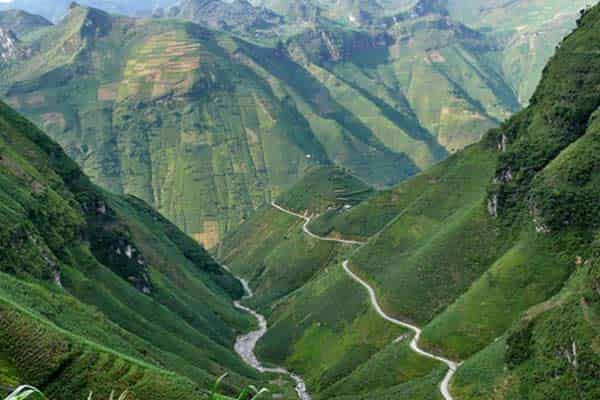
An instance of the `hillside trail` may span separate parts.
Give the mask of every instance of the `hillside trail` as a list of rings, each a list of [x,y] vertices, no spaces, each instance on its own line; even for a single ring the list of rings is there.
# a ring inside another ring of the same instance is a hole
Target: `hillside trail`
[[[349,260],[345,260],[342,264],[344,270],[348,276],[367,290],[374,310],[384,319],[391,323],[408,329],[414,332],[414,336],[410,344],[411,349],[419,355],[442,362],[448,367],[448,370],[439,386],[440,392],[445,400],[454,400],[449,390],[449,385],[451,380],[459,367],[459,363],[453,361],[443,357],[435,355],[426,351],[419,347],[419,342],[422,332],[420,328],[407,322],[399,320],[390,316],[384,312],[378,301],[375,291],[372,286],[362,279],[351,270],[349,264]],[[304,220],[303,229],[304,233],[313,238],[318,240],[341,243],[342,244],[363,246],[366,242],[323,237],[315,234],[309,230],[308,226],[313,218],[291,211],[273,202],[270,204],[276,209],[282,212]]]

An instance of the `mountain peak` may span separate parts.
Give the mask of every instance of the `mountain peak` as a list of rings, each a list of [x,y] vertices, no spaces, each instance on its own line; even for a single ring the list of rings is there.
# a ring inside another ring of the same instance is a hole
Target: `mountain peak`
[[[80,27],[78,29],[83,37],[94,37],[103,36],[109,32],[112,25],[112,19],[111,15],[104,11],[99,9],[82,5],[76,2],[72,2],[69,8],[70,12],[60,23],[64,25],[74,24]]]

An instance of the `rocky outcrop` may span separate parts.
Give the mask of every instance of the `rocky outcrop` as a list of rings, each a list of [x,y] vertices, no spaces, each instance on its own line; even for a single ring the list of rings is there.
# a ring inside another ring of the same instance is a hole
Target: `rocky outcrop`
[[[20,43],[15,34],[10,30],[0,28],[0,60],[5,62],[19,58],[23,56],[25,52],[21,47]]]

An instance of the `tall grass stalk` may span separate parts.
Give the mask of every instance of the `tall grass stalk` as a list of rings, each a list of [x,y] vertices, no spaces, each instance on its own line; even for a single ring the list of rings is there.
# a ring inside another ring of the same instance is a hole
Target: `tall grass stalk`
[[[32,386],[26,385],[22,385],[12,392],[5,400],[23,400],[28,398],[32,396],[37,397],[38,399],[47,400],[43,393],[36,388]]]
[[[245,387],[242,391],[237,398],[237,400],[247,400],[247,395],[253,395],[249,400],[257,400],[261,396],[266,393],[268,393],[268,389],[264,388],[258,390],[254,385],[250,385]],[[223,400],[218,393],[218,389],[223,380],[228,376],[227,372],[218,378],[215,383],[212,390],[210,400]]]

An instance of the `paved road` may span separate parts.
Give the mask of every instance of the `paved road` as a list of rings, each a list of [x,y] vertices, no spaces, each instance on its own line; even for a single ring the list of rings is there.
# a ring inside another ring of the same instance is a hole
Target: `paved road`
[[[304,233],[313,238],[323,241],[336,242],[344,244],[357,245],[362,245],[366,243],[364,242],[349,240],[339,239],[324,237],[317,235],[311,232],[308,228],[308,226],[311,222],[311,218],[305,215],[302,215],[286,209],[278,205],[274,202],[271,202],[272,206],[277,209],[283,212],[302,219],[306,222],[303,225],[303,229]]]
[[[375,311],[383,318],[389,322],[406,328],[414,332],[414,336],[410,344],[411,349],[422,356],[442,362],[448,366],[448,371],[440,384],[440,391],[445,400],[454,400],[449,391],[449,384],[459,365],[455,362],[443,357],[432,354],[420,348],[418,344],[422,331],[419,327],[392,317],[385,313],[378,302],[376,294],[373,288],[350,269],[348,259],[342,265],[345,272],[355,281],[364,287],[369,294],[370,300]],[[366,242],[321,237],[309,231],[308,226],[311,221],[311,217],[293,212],[282,207],[272,202],[273,207],[287,214],[295,216],[304,220],[303,231],[309,236],[316,239],[336,242],[344,244],[362,245]]]

